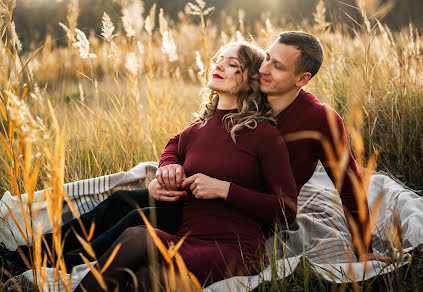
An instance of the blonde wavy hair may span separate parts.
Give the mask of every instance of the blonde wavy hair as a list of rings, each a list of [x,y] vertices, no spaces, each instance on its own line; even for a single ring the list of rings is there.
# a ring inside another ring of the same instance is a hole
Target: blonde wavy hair
[[[232,47],[239,47],[238,52],[238,57],[241,64],[240,68],[241,74],[246,71],[247,73],[247,79],[240,82],[244,83],[236,94],[237,112],[226,114],[223,119],[226,128],[229,132],[234,142],[236,142],[236,133],[244,128],[251,129],[255,129],[259,121],[264,120],[268,120],[276,124],[272,109],[265,95],[260,92],[259,85],[260,78],[259,73],[259,68],[265,57],[263,50],[252,44],[244,42],[234,42],[223,46],[213,58],[212,61],[216,60],[225,49]],[[200,126],[205,126],[214,115],[218,104],[219,98],[218,94],[206,87],[203,92],[210,92],[207,102],[201,104],[199,112],[195,115],[200,121]]]

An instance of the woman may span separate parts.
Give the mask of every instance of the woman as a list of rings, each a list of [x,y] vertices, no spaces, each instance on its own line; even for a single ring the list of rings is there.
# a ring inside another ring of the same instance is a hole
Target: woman
[[[178,152],[185,173],[188,177],[181,186],[188,194],[184,200],[182,223],[175,236],[156,229],[157,234],[165,244],[176,243],[185,235],[189,234],[180,248],[179,252],[188,268],[202,284],[208,284],[235,275],[246,275],[258,272],[264,242],[261,230],[263,224],[273,224],[276,220],[291,223],[296,215],[296,185],[290,169],[289,159],[285,144],[277,129],[272,125],[273,119],[271,109],[259,91],[259,76],[258,71],[264,57],[262,51],[249,44],[238,43],[228,45],[221,49],[215,58],[208,87],[211,91],[209,102],[202,106],[197,121],[188,126],[181,134]],[[118,243],[122,245],[113,262],[103,276],[112,285],[117,281],[121,286],[131,279],[121,268],[130,268],[140,281],[149,286],[149,267],[150,263],[147,243],[151,238],[144,226],[128,228],[109,250],[99,260],[100,267],[104,265]],[[264,193],[247,198],[228,195],[222,195],[218,192],[202,193],[200,180],[216,179],[232,182]],[[81,289],[81,285],[89,291],[101,290],[93,275],[88,273],[77,289]],[[162,190],[162,194],[169,196],[169,192]]]

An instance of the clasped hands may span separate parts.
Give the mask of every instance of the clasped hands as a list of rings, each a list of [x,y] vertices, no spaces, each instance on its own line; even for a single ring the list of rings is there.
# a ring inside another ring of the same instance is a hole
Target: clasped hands
[[[189,188],[196,199],[218,199],[216,198],[227,199],[230,183],[225,181],[219,180],[203,174],[198,173],[187,178],[182,166],[178,164],[170,164],[157,169],[156,174],[156,178],[148,186],[150,196],[155,199],[161,201],[173,202],[179,200],[180,197],[188,195],[187,191],[183,190]]]

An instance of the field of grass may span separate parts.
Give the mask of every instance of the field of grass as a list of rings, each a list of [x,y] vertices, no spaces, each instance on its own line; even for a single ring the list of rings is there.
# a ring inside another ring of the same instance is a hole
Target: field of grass
[[[178,21],[171,21],[157,6],[140,19],[142,1],[117,1],[122,8],[122,19],[113,25],[106,13],[97,23],[102,29],[101,35],[77,30],[78,1],[71,0],[67,19],[63,19],[63,38],[68,41],[68,46],[60,46],[48,36],[43,44],[34,44],[35,50],[22,51],[13,25],[13,7],[7,0],[1,10],[0,85],[0,195],[9,190],[15,195],[49,187],[58,188],[64,182],[69,182],[127,170],[142,161],[157,161],[168,140],[194,119],[193,115],[202,100],[199,93],[206,82],[209,57],[222,45],[231,40],[250,39],[266,49],[281,31],[300,29],[316,35],[321,41],[325,50],[325,59],[322,69],[306,88],[322,101],[331,104],[344,118],[352,148],[360,165],[366,166],[370,155],[377,154],[376,170],[387,172],[410,187],[419,190],[423,189],[423,80],[422,35],[413,24],[401,31],[392,31],[377,19],[368,17],[363,7],[363,18],[353,29],[326,20],[323,2],[319,2],[313,23],[301,22],[294,24],[287,23],[282,19],[270,19],[265,12],[257,23],[246,23],[242,12],[237,16],[227,16],[219,23],[207,22],[208,4],[198,0],[190,11],[181,12]],[[311,290],[345,289],[401,290],[423,289],[423,283],[417,276],[423,269],[421,253],[417,252],[411,270],[399,270],[369,283],[349,286],[339,286],[313,279],[305,279],[300,270],[281,287],[277,284],[259,288],[268,291],[287,289],[303,290],[307,281]],[[33,263],[39,270],[43,261],[37,261]],[[158,13],[159,24],[153,21]]]

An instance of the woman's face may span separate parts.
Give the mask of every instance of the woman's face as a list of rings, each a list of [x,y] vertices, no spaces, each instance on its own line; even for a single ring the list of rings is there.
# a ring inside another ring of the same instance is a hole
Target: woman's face
[[[208,83],[208,87],[219,94],[226,94],[235,95],[242,87],[247,81],[247,70],[243,71],[239,57],[238,59],[238,54],[239,46],[226,48],[222,51],[217,58],[216,64],[212,68],[211,77]]]

